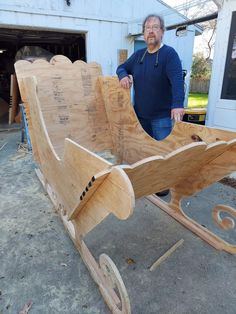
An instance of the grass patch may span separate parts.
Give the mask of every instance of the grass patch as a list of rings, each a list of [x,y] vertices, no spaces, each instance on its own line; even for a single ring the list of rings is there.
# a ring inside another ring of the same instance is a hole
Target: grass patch
[[[192,107],[199,108],[203,108],[207,107],[208,101],[208,94],[194,93],[189,93],[188,102],[188,108],[194,108]]]

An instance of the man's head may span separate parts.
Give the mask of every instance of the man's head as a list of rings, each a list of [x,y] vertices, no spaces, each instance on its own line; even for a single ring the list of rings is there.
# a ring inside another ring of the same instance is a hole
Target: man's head
[[[143,29],[144,39],[149,49],[152,50],[160,46],[164,32],[165,28],[164,21],[162,17],[158,15],[154,14],[149,14],[144,20],[143,25]]]

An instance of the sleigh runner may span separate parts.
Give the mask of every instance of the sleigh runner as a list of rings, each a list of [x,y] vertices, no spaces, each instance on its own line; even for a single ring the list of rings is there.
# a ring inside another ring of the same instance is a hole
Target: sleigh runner
[[[118,270],[110,258],[103,253],[97,263],[83,240],[84,236],[111,214],[122,220],[127,219],[134,213],[135,199],[146,196],[153,202],[217,249],[224,250],[230,253],[236,254],[236,245],[228,243],[185,215],[181,207],[181,198],[192,195],[236,170],[236,133],[180,122],[176,123],[171,134],[164,141],[156,141],[143,131],[131,106],[129,91],[121,89],[117,77],[103,77],[99,65],[95,63],[87,64],[81,61],[72,62],[64,56],[54,56],[50,62],[38,60],[33,63],[26,61],[17,61],[15,66],[22,99],[26,107],[33,153],[38,165],[37,174],[59,213],[70,235],[109,307],[113,313],[131,313],[128,295]],[[213,219],[222,229],[233,228],[236,212],[231,206],[219,205],[213,209]],[[150,194],[163,190],[171,189],[171,201],[167,203]],[[226,212],[229,216],[221,220],[220,212]],[[116,287],[120,293],[114,292]]]

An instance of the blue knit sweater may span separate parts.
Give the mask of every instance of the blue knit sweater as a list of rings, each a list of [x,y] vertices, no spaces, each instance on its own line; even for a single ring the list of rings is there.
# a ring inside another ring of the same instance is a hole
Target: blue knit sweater
[[[141,61],[146,49],[142,49],[137,51],[124,63],[119,66],[116,72],[120,80],[130,74],[133,76],[134,84],[134,108],[138,117],[149,119],[166,117],[170,117],[171,108],[182,108],[184,100],[184,86],[181,63],[177,53],[171,46],[163,45],[157,53],[150,54],[148,51],[142,61]]]

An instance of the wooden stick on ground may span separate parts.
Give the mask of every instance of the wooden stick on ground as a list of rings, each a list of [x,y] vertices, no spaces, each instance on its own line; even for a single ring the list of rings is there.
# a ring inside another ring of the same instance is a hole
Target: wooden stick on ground
[[[25,304],[23,309],[18,313],[20,314],[27,314],[32,306],[33,302],[31,301],[29,301],[29,302]]]
[[[1,151],[7,144],[7,142],[3,144],[0,149]]]
[[[182,245],[184,241],[185,240],[181,239],[168,250],[156,261],[153,263],[149,270],[152,271],[153,271],[165,260],[181,245]]]

